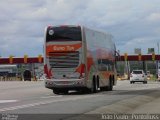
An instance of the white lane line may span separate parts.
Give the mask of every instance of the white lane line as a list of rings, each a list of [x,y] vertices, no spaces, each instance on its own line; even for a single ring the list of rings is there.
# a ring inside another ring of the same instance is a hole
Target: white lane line
[[[6,103],[17,102],[17,100],[0,100],[0,103]]]
[[[62,97],[62,95],[58,95],[56,96],[45,96],[40,98],[51,98]]]
[[[97,97],[101,95],[90,95],[88,96],[82,96],[84,97],[80,96],[72,98],[71,96],[71,98],[67,98],[63,99],[53,100],[42,102],[35,103],[22,105],[18,106],[11,107],[5,108],[0,109],[0,112],[8,111],[15,110],[19,109],[32,107],[42,105],[44,105],[57,102],[69,101],[73,101],[81,99],[90,98]]]

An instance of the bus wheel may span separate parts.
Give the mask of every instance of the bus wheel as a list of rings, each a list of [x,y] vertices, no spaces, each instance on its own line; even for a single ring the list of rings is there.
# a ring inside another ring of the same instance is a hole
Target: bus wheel
[[[61,89],[63,90],[59,89],[53,89],[53,93],[56,94],[68,94],[68,90]]]
[[[99,77],[98,75],[97,78],[97,91],[100,90]]]
[[[113,81],[110,77],[109,82],[108,91],[112,91],[113,89]]]
[[[92,93],[96,93],[98,90],[97,83],[95,77],[93,77],[91,90]]]
[[[53,93],[56,94],[60,94],[60,91],[57,89],[53,89]]]
[[[68,94],[68,90],[62,90],[61,93],[64,94]]]

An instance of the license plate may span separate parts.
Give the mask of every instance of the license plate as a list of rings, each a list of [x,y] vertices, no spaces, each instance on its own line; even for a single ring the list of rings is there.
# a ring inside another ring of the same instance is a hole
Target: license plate
[[[68,81],[64,81],[61,83],[65,84],[68,84]]]

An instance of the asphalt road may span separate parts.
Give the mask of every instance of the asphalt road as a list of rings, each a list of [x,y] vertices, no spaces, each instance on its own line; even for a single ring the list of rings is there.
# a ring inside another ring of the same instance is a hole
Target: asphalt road
[[[6,116],[5,114],[11,114],[15,115],[18,114],[23,115],[27,117],[31,115],[41,116],[40,118],[43,119],[43,114],[46,120],[46,116],[50,116],[58,119],[68,119],[78,115],[85,114],[91,114],[114,113],[130,113],[134,112],[145,113],[145,111],[136,111],[137,107],[147,104],[152,101],[156,99],[160,98],[160,82],[148,82],[148,84],[144,84],[140,83],[130,84],[128,80],[123,81],[118,81],[117,85],[115,86],[113,91],[106,91],[100,92],[93,94],[83,94],[76,92],[71,92],[66,95],[57,95],[53,94],[51,90],[45,88],[43,81],[31,81],[33,82],[25,81],[20,82],[16,81],[10,82],[12,81],[3,82],[5,81],[0,81],[0,113]],[[160,113],[160,111],[153,111],[157,113]],[[95,117],[94,117],[94,119],[99,119]],[[98,117],[102,119],[99,115]]]

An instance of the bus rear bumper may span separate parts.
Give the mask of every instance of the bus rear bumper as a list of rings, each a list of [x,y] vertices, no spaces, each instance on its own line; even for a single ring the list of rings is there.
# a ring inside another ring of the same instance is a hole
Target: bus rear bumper
[[[84,78],[82,79],[57,79],[59,80],[55,79],[46,79],[45,82],[45,87],[50,89],[57,88],[69,88],[67,89],[81,88],[86,87],[85,83],[84,80],[85,82]]]

